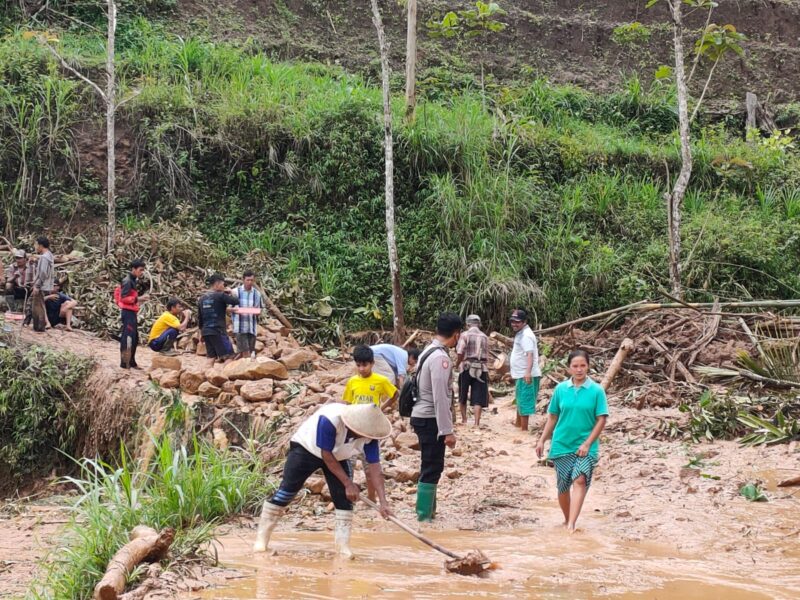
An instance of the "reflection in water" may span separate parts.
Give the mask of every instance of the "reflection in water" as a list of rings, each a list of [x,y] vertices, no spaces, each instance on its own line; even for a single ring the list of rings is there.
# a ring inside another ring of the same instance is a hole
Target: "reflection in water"
[[[352,546],[357,558],[349,562],[332,557],[332,532],[301,532],[276,534],[273,541],[278,556],[252,555],[250,531],[221,538],[219,552],[222,562],[253,575],[231,582],[233,587],[206,591],[202,598],[229,599],[268,599],[285,598],[330,599],[354,598],[419,599],[489,599],[514,598],[568,599],[602,596],[608,598],[651,598],[683,600],[722,598],[727,600],[796,597],[793,590],[800,589],[800,575],[784,563],[782,572],[759,569],[752,573],[743,572],[741,566],[723,557],[692,556],[655,544],[610,541],[588,533],[569,536],[561,529],[485,533],[440,531],[429,535],[449,548],[465,550],[478,547],[501,566],[486,579],[446,574],[441,556],[401,532],[389,531],[354,533]]]

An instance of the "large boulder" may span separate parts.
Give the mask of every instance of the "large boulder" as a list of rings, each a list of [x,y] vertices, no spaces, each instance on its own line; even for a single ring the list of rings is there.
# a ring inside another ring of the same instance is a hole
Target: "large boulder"
[[[180,387],[180,380],[181,372],[176,370],[165,370],[159,379],[159,384],[162,388],[169,389],[175,389]]]
[[[229,379],[223,372],[222,368],[216,366],[206,372],[206,379],[215,386],[222,387]]]
[[[225,365],[223,369],[223,374],[230,380],[257,380],[265,378],[285,379],[288,378],[288,372],[286,367],[279,362],[269,358],[261,356],[254,359],[246,358],[233,361]]]
[[[397,435],[395,439],[394,438],[395,447],[399,449],[406,449],[419,450],[419,440],[416,434],[411,432],[404,432]]]
[[[182,362],[180,358],[175,356],[168,356],[156,353],[153,356],[151,363],[151,370],[160,369],[165,369],[179,371],[182,369]]]
[[[203,382],[205,382],[205,374],[202,370],[194,368],[195,369],[188,369],[182,372],[180,378],[180,386],[182,390],[190,394],[197,394],[198,389]]]
[[[288,351],[284,349],[279,360],[286,368],[291,370],[300,368],[304,364],[310,363],[318,359],[317,354],[310,350],[302,348],[300,349]]]
[[[205,381],[198,386],[197,394],[205,398],[216,398],[221,392],[220,388],[207,381]]]
[[[262,402],[270,400],[273,394],[273,383],[271,379],[263,379],[255,381],[250,381],[241,387],[240,392],[241,396],[246,400],[250,402]]]

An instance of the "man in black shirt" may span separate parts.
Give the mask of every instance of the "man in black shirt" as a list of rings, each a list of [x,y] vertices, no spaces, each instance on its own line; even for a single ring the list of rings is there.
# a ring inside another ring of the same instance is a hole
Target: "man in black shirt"
[[[239,302],[237,297],[224,287],[224,277],[218,273],[214,273],[209,280],[210,290],[199,299],[198,319],[202,337],[206,347],[207,356],[210,360],[210,367],[218,360],[224,361],[232,355],[232,346],[227,338],[226,315],[228,306],[237,306]]]

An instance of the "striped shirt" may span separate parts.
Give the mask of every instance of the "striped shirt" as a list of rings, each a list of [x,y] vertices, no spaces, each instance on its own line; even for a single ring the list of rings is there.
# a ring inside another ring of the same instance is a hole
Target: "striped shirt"
[[[257,335],[258,315],[242,315],[234,313],[232,316],[233,334],[246,334]],[[243,285],[237,288],[237,293],[239,300],[239,307],[246,308],[263,308],[261,295],[254,286],[251,290],[245,290]]]

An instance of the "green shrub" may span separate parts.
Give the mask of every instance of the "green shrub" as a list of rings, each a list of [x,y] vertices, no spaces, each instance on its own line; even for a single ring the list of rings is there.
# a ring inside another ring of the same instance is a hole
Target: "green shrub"
[[[36,346],[25,347],[13,343],[5,336],[0,336],[3,345],[0,349],[0,457],[0,479],[11,485],[33,474],[50,471],[60,452],[75,452],[75,445],[85,431],[78,408],[85,379],[91,367],[91,362],[67,352],[55,351]]]

